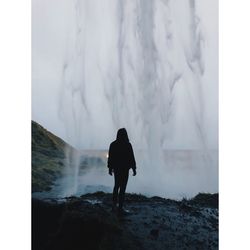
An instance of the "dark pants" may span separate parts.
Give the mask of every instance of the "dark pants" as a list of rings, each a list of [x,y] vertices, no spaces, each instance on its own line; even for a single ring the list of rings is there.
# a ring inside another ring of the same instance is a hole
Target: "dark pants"
[[[113,204],[115,205],[117,204],[118,196],[118,191],[119,193],[119,208],[121,209],[123,206],[123,204],[125,196],[125,192],[128,179],[129,174],[129,170],[124,170],[120,171],[118,170],[114,170],[114,177],[115,183],[113,191]]]

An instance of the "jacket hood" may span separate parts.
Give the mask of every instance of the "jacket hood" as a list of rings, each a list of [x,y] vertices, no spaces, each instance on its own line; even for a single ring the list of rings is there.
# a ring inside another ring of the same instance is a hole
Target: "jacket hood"
[[[117,137],[116,140],[120,142],[127,142],[128,144],[129,140],[126,129],[124,128],[120,128],[122,129],[119,129],[117,133]]]

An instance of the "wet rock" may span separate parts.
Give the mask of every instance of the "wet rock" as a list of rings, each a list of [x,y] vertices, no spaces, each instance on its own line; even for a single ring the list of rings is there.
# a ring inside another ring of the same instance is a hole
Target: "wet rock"
[[[33,200],[32,231],[32,250],[76,250],[80,249],[91,250],[99,249],[106,250],[125,250],[129,249],[133,250],[138,249],[142,250],[151,249],[176,249],[180,250],[185,249],[210,249],[214,250],[218,249],[218,215],[218,210],[215,208],[200,206],[197,204],[191,204],[186,200],[181,202],[177,201],[166,200],[163,202],[159,202],[159,198],[153,199],[142,196],[136,197],[136,194],[130,195],[128,193],[129,202],[125,202],[125,208],[130,211],[129,217],[119,216],[115,213],[111,212],[112,200],[112,194],[107,194],[99,191],[98,193],[88,194],[81,197],[70,197],[59,202],[56,200],[43,202],[37,200]]]
[[[150,232],[150,234],[153,239],[157,239],[159,236],[159,229],[152,229]]]

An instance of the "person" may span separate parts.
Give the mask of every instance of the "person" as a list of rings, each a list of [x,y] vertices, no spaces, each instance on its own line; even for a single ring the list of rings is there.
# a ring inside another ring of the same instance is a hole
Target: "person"
[[[113,203],[112,210],[115,211],[117,207],[117,200],[119,204],[118,211],[120,213],[125,213],[123,206],[129,173],[130,168],[132,168],[134,177],[136,174],[136,163],[134,155],[132,146],[130,142],[125,128],[118,129],[116,140],[111,143],[109,148],[107,166],[108,164],[109,173],[112,177],[112,173],[114,173],[114,178],[113,199]]]

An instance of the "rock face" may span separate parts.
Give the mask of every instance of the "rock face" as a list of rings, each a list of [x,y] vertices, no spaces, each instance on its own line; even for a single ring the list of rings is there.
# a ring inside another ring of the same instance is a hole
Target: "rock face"
[[[50,190],[53,183],[60,175],[64,166],[64,157],[65,159],[64,149],[67,147],[74,149],[69,145],[61,139],[48,131],[36,122],[32,121],[32,192],[42,191],[46,191]]]
[[[148,198],[141,195],[127,194],[126,199],[126,207],[128,214],[121,216],[115,212],[111,212],[112,195],[101,192],[84,195],[80,197],[70,197],[63,200],[52,200],[42,201],[33,199],[32,204],[32,249],[35,250],[63,250],[75,250],[82,249],[89,250],[100,249],[104,250],[109,249],[155,249],[159,250],[174,249],[218,249],[218,205],[218,194],[201,194],[190,200],[177,201],[156,197]]]

